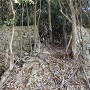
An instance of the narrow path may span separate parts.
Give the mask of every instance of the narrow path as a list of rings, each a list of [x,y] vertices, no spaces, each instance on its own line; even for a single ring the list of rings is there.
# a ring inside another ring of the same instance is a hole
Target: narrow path
[[[9,80],[5,83],[4,84],[2,89],[0,89],[1,90],[60,90],[61,87],[63,89],[61,90],[66,90],[66,87],[69,90],[74,90],[74,88],[76,88],[80,90],[83,90],[80,88],[84,88],[84,90],[87,90],[86,87],[87,86],[85,81],[83,81],[83,74],[83,73],[81,74],[79,70],[78,68],[78,64],[74,62],[76,61],[71,60],[73,61],[67,60],[62,58],[61,56],[63,52],[63,50],[59,50],[59,48],[55,48],[49,47],[48,48],[44,48],[41,53],[40,56],[40,58],[36,57],[37,58],[31,57],[26,59],[26,61],[23,66],[22,68],[18,66],[15,66],[13,72],[8,79]],[[76,74],[77,72],[77,76]],[[80,74],[81,75],[82,75],[81,77]],[[79,75],[80,77],[78,77]],[[80,78],[82,77],[82,79]]]

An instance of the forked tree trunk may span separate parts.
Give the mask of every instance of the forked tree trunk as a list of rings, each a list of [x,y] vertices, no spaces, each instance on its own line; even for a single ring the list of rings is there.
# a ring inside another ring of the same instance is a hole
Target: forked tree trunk
[[[70,6],[71,13],[72,23],[72,36],[71,45],[72,53],[74,60],[76,57],[77,52],[76,45],[76,38],[77,30],[76,23],[75,10],[73,4],[73,0],[69,0],[70,2],[69,6]]]
[[[13,23],[12,30],[12,34],[10,44],[10,70],[12,70],[14,65],[14,55],[12,50],[12,46],[14,34],[15,29],[14,31],[14,23]],[[10,0],[10,3],[13,16],[13,22],[15,20],[15,14],[13,6],[12,0]]]
[[[51,18],[51,13],[50,4],[50,0],[47,0],[48,4],[48,15],[49,27],[50,33],[49,31],[50,37],[50,41],[48,42],[52,43],[52,31]]]

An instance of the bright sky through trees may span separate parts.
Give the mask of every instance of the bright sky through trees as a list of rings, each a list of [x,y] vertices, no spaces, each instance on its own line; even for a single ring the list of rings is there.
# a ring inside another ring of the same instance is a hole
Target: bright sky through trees
[[[14,3],[18,3],[18,1],[17,0],[13,0],[16,2]]]

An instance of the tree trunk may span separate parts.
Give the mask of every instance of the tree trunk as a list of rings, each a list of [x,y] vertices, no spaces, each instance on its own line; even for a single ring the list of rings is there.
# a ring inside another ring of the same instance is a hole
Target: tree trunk
[[[73,4],[73,0],[69,0],[70,2],[69,6],[70,6],[71,13],[72,21],[72,38],[71,43],[72,55],[75,60],[77,52],[76,45],[76,38],[77,30],[76,23],[75,10]]]
[[[49,25],[49,29],[50,33],[49,31],[50,37],[50,41],[48,42],[52,43],[52,31],[51,18],[51,11],[50,6],[50,2],[51,1],[47,0],[48,4],[48,17]]]
[[[2,25],[2,15],[3,17],[2,13],[0,13],[0,25]],[[0,12],[3,12],[2,11],[2,0],[0,2]]]
[[[31,53],[32,55],[32,51],[31,38],[31,31],[29,29],[29,14],[28,10],[27,1],[26,3],[27,15],[27,20],[28,30],[29,42],[29,55]]]
[[[37,32],[36,28],[37,30],[36,23],[36,6],[37,0],[35,0],[34,13],[34,52],[36,52],[36,43],[37,39],[36,41],[37,33],[35,32]]]
[[[20,60],[22,60],[22,37],[23,25],[23,16],[24,12],[23,1],[22,2],[22,7],[21,16],[22,14],[21,24],[22,28],[21,26],[20,37]]]
[[[64,38],[65,50],[67,46],[67,42],[66,31],[66,18],[64,18],[63,25],[63,36]]]
[[[13,23],[12,30],[12,34],[10,44],[10,70],[12,70],[14,65],[14,55],[12,50],[12,46],[14,34],[15,29],[14,31],[14,25]],[[13,6],[12,0],[10,0],[10,3],[13,16],[13,22],[15,19],[15,14]]]

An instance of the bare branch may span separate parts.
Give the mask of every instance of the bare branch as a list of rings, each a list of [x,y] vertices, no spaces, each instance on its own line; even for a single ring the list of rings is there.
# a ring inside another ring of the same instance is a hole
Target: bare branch
[[[59,0],[60,10],[61,13],[65,16],[68,21],[72,23],[72,20],[65,14],[64,13],[62,10],[62,8],[60,0]]]

